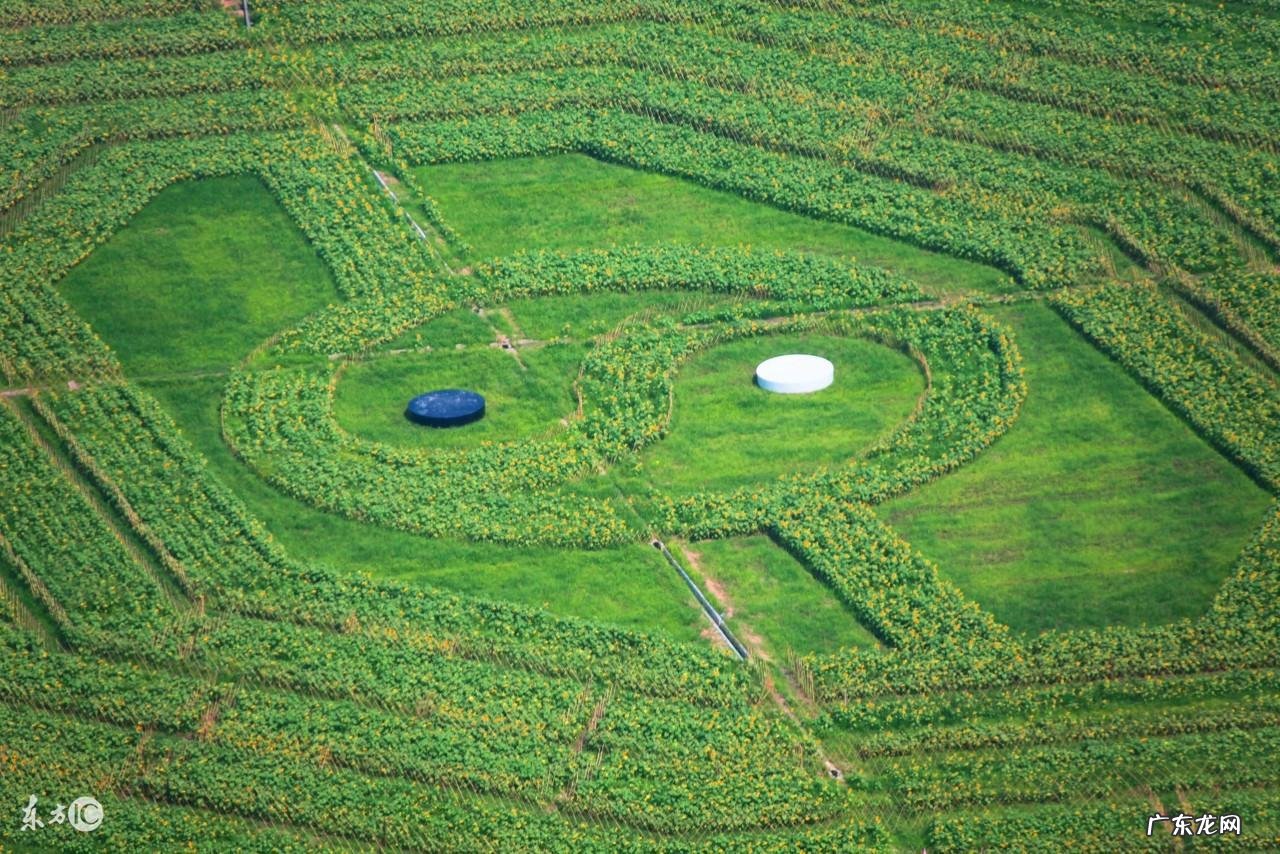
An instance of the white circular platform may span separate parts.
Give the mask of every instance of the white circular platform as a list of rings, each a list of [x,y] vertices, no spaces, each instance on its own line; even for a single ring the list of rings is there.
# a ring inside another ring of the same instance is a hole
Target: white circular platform
[[[762,388],[775,393],[791,394],[810,393],[826,388],[834,382],[834,365],[828,360],[819,356],[800,354],[789,354],[771,358],[759,364],[756,370],[756,382]]]

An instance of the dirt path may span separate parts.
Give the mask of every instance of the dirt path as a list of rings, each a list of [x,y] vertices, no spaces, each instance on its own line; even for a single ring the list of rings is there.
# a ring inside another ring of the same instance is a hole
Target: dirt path
[[[611,684],[605,689],[604,693],[595,704],[582,730],[574,742],[570,750],[571,757],[578,757],[584,750],[587,742],[597,730],[614,695],[614,688]],[[585,770],[581,776],[576,775],[570,778],[545,807],[550,811],[557,811],[560,806],[571,802],[575,796],[577,787],[583,780],[591,777],[598,769],[601,760],[600,754]]]
[[[418,237],[425,245],[432,259],[450,276],[459,276],[460,272],[452,267],[445,257],[441,247],[447,246],[447,241],[433,228],[424,228],[407,209],[402,194],[407,198],[401,181],[393,173],[377,170],[353,145],[351,156],[361,160],[368,167],[383,190],[401,210],[404,216]],[[346,134],[340,126],[333,125],[335,132],[348,142]]]
[[[723,584],[708,574],[701,562],[702,555],[682,542],[677,542],[679,551],[692,569],[701,577],[702,583],[723,609],[722,616],[727,620],[735,615],[735,605]],[[806,724],[777,686],[773,673],[767,668],[761,668],[761,673],[764,689],[774,704],[801,730],[807,731]],[[752,657],[768,664],[773,664],[773,658],[765,652],[763,638],[740,620],[735,627],[735,632],[750,652]],[[818,746],[818,755],[829,776],[844,783],[844,771]],[[712,626],[702,631],[702,636],[728,648],[727,642]],[[783,667],[778,669],[796,697],[804,697],[803,693]]]
[[[530,340],[524,337],[523,333],[509,309],[504,306],[490,309],[475,308],[475,313],[486,322],[494,336],[494,340],[489,346],[503,350],[513,356],[522,370],[529,370],[520,355],[518,345],[535,344],[541,345],[545,343]],[[492,319],[492,315],[498,315],[504,318],[512,332],[512,336],[504,332]]]
[[[42,386],[36,385],[21,387],[16,387],[0,390],[0,398],[5,399],[34,396],[42,390],[50,390],[55,387],[51,385]],[[66,381],[66,388],[70,391],[77,391],[85,386],[82,382],[73,379]]]
[[[244,22],[247,28],[252,27],[252,21],[247,12],[246,5],[240,0],[220,0],[223,10]]]
[[[726,621],[735,615],[735,607],[726,590],[720,582],[707,574],[701,565],[701,554],[689,548],[687,544],[679,543],[678,547],[682,557],[701,578],[704,587],[720,606],[722,616]],[[700,632],[700,636],[719,648],[732,652],[732,648],[722,633],[714,626],[709,625]],[[747,640],[744,644],[753,655],[759,655],[758,644]],[[739,624],[738,631],[744,634],[741,624]],[[752,635],[752,640],[759,641],[758,636]]]
[[[683,542],[677,544],[682,557],[701,578],[703,586],[720,605],[722,617],[727,620],[735,616],[736,606],[723,583],[709,574],[703,566],[701,561],[702,555]],[[735,626],[734,632],[753,656],[771,664],[775,659],[768,653],[763,637],[746,622],[739,620]],[[702,632],[702,637],[719,639],[719,634],[709,627]]]

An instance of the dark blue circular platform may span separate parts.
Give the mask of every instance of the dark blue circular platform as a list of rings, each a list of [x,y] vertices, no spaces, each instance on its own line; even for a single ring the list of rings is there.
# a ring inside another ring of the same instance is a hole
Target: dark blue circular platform
[[[445,389],[430,392],[417,396],[410,401],[405,413],[406,417],[413,422],[434,427],[456,427],[471,423],[483,417],[485,413],[485,399],[480,395],[471,391],[456,389]]]

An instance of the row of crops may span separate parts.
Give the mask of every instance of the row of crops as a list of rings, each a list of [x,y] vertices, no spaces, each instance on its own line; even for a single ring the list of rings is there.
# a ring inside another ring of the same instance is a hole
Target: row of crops
[[[0,17],[0,27],[7,29],[27,28],[37,26],[60,25],[78,22],[144,17],[164,17],[211,8],[211,4],[200,0],[145,0],[130,2],[126,0],[18,0],[7,5]]]
[[[664,435],[670,414],[671,383],[679,363],[700,350],[735,338],[789,330],[787,326],[766,328],[753,320],[717,324],[634,326],[588,353],[576,384],[583,409],[564,430],[545,439],[456,452],[406,451],[371,443],[343,432],[332,418],[332,396],[341,371],[331,365],[267,370],[250,363],[230,380],[223,406],[224,435],[239,455],[287,493],[344,515],[430,535],[461,535],[472,539],[596,547],[639,537],[608,502],[541,497],[549,488],[631,454]],[[476,297],[657,289],[710,289],[769,301],[769,306],[804,304],[813,311],[806,288],[819,306],[860,305],[916,293],[904,283],[879,271],[854,269],[795,255],[668,248],[655,253],[628,249],[563,256],[540,255],[505,259],[479,265],[472,288]],[[305,329],[286,343],[314,339]]]
[[[2,689],[7,706],[2,726],[7,758],[15,767],[2,786],[7,797],[31,791],[50,796],[93,779],[107,779],[129,794],[104,796],[112,837],[131,845],[147,839],[163,847],[194,840],[210,824],[215,842],[248,835],[250,823],[263,822],[265,834],[253,850],[287,842],[292,849],[308,844],[472,848],[477,837],[513,845],[573,846],[594,850],[697,850],[704,844],[734,845],[744,839],[709,833],[693,840],[668,842],[605,824],[525,806],[514,800],[476,797],[471,788],[430,785],[431,775],[412,771],[422,747],[392,740],[374,745],[375,756],[356,755],[372,744],[366,733],[347,750],[340,733],[327,742],[315,700],[281,701],[245,688],[141,670],[134,666],[76,660],[31,649],[5,631],[5,663],[25,675],[6,680]],[[814,829],[807,842],[824,849],[851,850],[882,837],[874,827],[846,824],[838,828]],[[120,691],[121,704],[86,703],[69,690],[48,690],[51,678],[96,696]],[[272,728],[287,722],[306,744],[279,742],[274,728],[264,735],[254,722],[261,714]],[[763,850],[784,848],[793,840],[763,832],[749,839]],[[448,754],[447,743],[430,742],[431,754]],[[16,842],[20,832],[7,825],[0,833]],[[333,721],[340,727],[355,722],[350,713]],[[404,722],[395,721],[391,731],[404,731]],[[155,813],[171,819],[166,827]]]
[[[1274,368],[1280,367],[1280,306],[1275,297],[1280,284],[1280,279],[1274,274],[1236,270],[1231,270],[1197,281],[1187,281],[1180,283],[1191,300],[1212,314],[1218,322],[1251,347],[1257,355]]]
[[[1010,429],[1028,392],[1010,333],[973,307],[938,307],[906,279],[794,253],[629,246],[476,260],[454,276],[371,181],[370,164],[401,173],[421,164],[579,151],[999,267],[1039,294],[1273,493],[1277,395],[1257,367],[1195,324],[1168,288],[1097,284],[1109,271],[1100,231],[1138,262],[1176,273],[1170,281],[1266,362],[1274,344],[1274,274],[1256,268],[1280,246],[1274,18],[1199,5],[1128,2],[790,4],[735,0],[698,3],[499,0],[487,3],[258,2],[251,32],[215,3],[23,0],[0,13],[0,370],[11,386],[34,386],[0,409],[0,767],[0,795],[15,804],[95,783],[110,818],[96,837],[61,833],[56,844],[297,850],[325,847],[588,850],[864,850],[920,842],[937,849],[1143,846],[1143,816],[1164,807],[1245,815],[1247,835],[1224,845],[1280,845],[1277,573],[1280,517],[1272,508],[1206,616],[1174,625],[1016,637],[878,518],[875,505],[965,465]],[[736,338],[806,330],[869,338],[909,354],[926,379],[926,395],[901,427],[848,465],[732,492],[643,496],[663,531],[699,539],[765,531],[823,581],[884,647],[793,659],[783,670],[799,715],[783,716],[768,695],[772,675],[695,646],[433,590],[375,582],[292,560],[210,471],[157,401],[127,381],[111,351],[59,296],[57,281],[167,186],[185,180],[246,172],[260,177],[332,271],[343,299],[275,334],[229,373],[222,434],[244,462],[284,492],[337,514],[429,535],[594,548],[647,536],[618,503],[558,491],[664,436],[676,371],[691,354]],[[577,386],[583,408],[562,430],[534,441],[443,453],[399,451],[342,432],[331,402],[342,362],[454,309],[543,296],[645,290],[705,291],[733,298],[720,307],[627,324],[589,349]],[[430,225],[465,254],[465,244],[427,197]]]
[[[944,222],[995,218],[1001,231],[1014,234],[1016,220],[1098,222],[1123,235],[1136,252],[1199,271],[1226,265],[1234,256],[1235,248],[1186,197],[1110,176],[1104,171],[1069,165],[1049,165],[958,139],[920,133],[918,129],[870,132],[846,110],[755,95],[746,98],[732,91],[683,80],[674,81],[645,72],[620,72],[606,68],[518,74],[446,81],[438,86],[419,81],[343,89],[342,105],[350,114],[385,120],[419,119],[426,113],[487,113],[543,107],[613,108],[659,122],[654,133],[670,134],[666,126],[687,127],[717,137],[751,145],[735,158],[743,161],[753,155],[752,148],[773,148],[814,160],[813,172],[848,184],[850,171],[909,185],[898,190]],[[947,189],[945,209],[914,185]],[[607,137],[621,134],[608,127],[597,133]],[[725,147],[720,139],[709,139],[704,146]],[[1049,232],[1065,243],[1062,226]],[[876,227],[876,220],[864,214],[867,226]],[[1034,283],[1048,277],[1024,276]],[[948,124],[952,137],[959,132]]]
[[[353,59],[336,46],[276,54],[238,52],[178,60],[199,65],[150,69],[162,87],[170,78],[207,80],[212,87],[260,86],[265,75],[288,87],[300,76],[314,85],[341,83],[341,109],[355,118],[387,120],[428,111],[466,112],[516,109],[541,104],[621,107],[756,144],[780,144],[776,127],[787,125],[786,145],[876,175],[924,183],[971,196],[951,201],[967,219],[991,217],[993,204],[1011,219],[1085,221],[1107,227],[1136,253],[1198,269],[1223,266],[1234,249],[1210,223],[1197,200],[1182,189],[1152,195],[1151,164],[1159,162],[1161,174],[1206,195],[1263,235],[1274,235],[1275,212],[1265,208],[1276,167],[1266,132],[1240,146],[1137,119],[1112,125],[1063,105],[1063,81],[1044,81],[1042,97],[1010,98],[978,88],[976,81],[992,79],[991,68],[978,66],[962,81],[946,77],[975,51],[972,45],[927,45],[948,72],[934,72],[904,44],[882,45],[883,28],[851,38],[848,19],[806,13],[769,28],[767,16],[750,30],[743,10],[710,25],[689,28],[675,44],[653,23],[619,36],[618,25],[600,32],[594,25],[516,39],[491,37],[482,61],[474,48],[449,48],[450,43],[391,42],[351,48]],[[1244,103],[1225,114],[1217,95],[1197,112],[1217,116],[1247,114],[1271,128],[1265,101]],[[102,91],[91,67],[70,68],[83,91]],[[510,74],[524,65],[546,67],[550,55],[561,67],[530,78]],[[47,91],[39,77],[12,95]],[[134,128],[129,108],[118,106],[122,128]],[[1143,181],[1124,183],[1107,172],[1135,173]],[[1120,105],[1102,108],[1107,120],[1127,113]],[[1082,81],[1077,90],[1095,96],[1097,81]],[[121,74],[127,86],[138,86],[135,68]],[[27,118],[33,127],[41,123],[37,111]],[[1145,108],[1164,112],[1158,98]],[[918,98],[935,89],[946,97]],[[822,74],[836,64],[840,75]]]
[[[1160,390],[1163,397],[1206,435],[1274,492],[1280,476],[1276,455],[1280,452],[1280,402],[1264,381],[1203,332],[1195,329],[1171,302],[1162,299],[1153,287],[1134,286],[1125,288],[1107,287],[1061,295],[1055,299],[1070,319],[1144,381]]]
[[[49,573],[50,607],[66,637],[83,652],[205,675],[237,686],[234,707],[203,737],[299,757],[326,766],[332,762],[465,792],[501,794],[537,805],[572,787],[560,809],[593,820],[610,820],[653,831],[673,831],[687,825],[711,831],[808,824],[841,807],[840,790],[816,780],[806,768],[808,752],[782,718],[743,706],[743,674],[707,653],[673,648],[663,667],[688,666],[650,689],[685,702],[643,697],[542,672],[556,665],[523,648],[524,662],[479,647],[484,638],[461,636],[415,621],[380,624],[362,613],[356,596],[341,603],[355,616],[337,629],[222,610],[213,589],[204,597],[199,547],[226,566],[227,550],[217,548],[212,501],[195,502],[187,478],[178,490],[163,488],[180,468],[167,459],[149,467],[139,448],[110,441],[127,423],[107,390],[64,397],[43,418],[64,434],[73,457],[126,516],[136,514],[135,530],[158,537],[183,574],[184,585],[200,607],[163,606],[157,584],[130,575],[123,547],[93,514],[74,517],[77,553],[99,558],[95,582],[102,598],[75,600],[77,577]],[[111,701],[118,717],[137,716],[141,707],[127,700],[110,701],[111,689],[86,692],[71,681],[64,695],[44,694],[41,705],[89,703],[96,718],[111,712],[97,704]],[[59,566],[53,538],[33,529],[30,538],[14,543],[14,557],[25,566]],[[395,758],[387,738],[371,740],[366,728],[422,733]],[[67,489],[66,478],[35,463],[25,481]],[[73,495],[37,496],[39,506],[86,507],[86,499]],[[226,699],[196,693],[183,714],[201,714]],[[697,683],[707,679],[719,689],[702,697],[719,711],[699,712]],[[505,634],[496,605],[476,631]],[[124,495],[114,465],[124,451],[129,480]],[[182,729],[175,721],[142,719],[129,722],[167,730]],[[582,643],[593,629],[565,625]],[[616,667],[636,668],[635,659],[609,657]],[[270,692],[259,701],[250,698],[247,685]],[[21,436],[6,436],[6,447],[22,450]],[[564,634],[548,640],[571,651]],[[133,598],[118,595],[116,584],[130,588]],[[446,609],[430,608],[435,619],[447,618]],[[616,634],[611,647],[629,639]]]
[[[257,49],[101,63],[92,59],[15,67],[0,85],[0,98],[6,106],[71,103],[106,97],[115,99],[266,86],[287,87],[299,74],[314,84],[349,84],[494,73],[527,67],[558,68],[615,62],[655,70],[677,70],[700,79],[741,80],[732,70],[747,61],[754,72],[769,72],[741,83],[762,94],[782,79],[786,93],[807,85],[840,96],[820,57],[807,56],[809,47],[821,47],[825,56],[860,59],[856,91],[844,90],[845,100],[862,93],[903,92],[911,106],[928,106],[941,100],[902,85],[923,69],[962,89],[1005,96],[1011,99],[1196,133],[1210,139],[1266,144],[1273,136],[1275,106],[1270,101],[1233,92],[1208,93],[1194,86],[1053,60],[1003,60],[963,39],[934,39],[918,32],[832,17],[810,19],[805,28],[744,14],[727,27],[725,18],[675,33],[658,23],[604,24],[542,28],[515,36],[493,33],[462,41],[413,38],[334,45],[298,45],[277,53]],[[693,64],[694,57],[719,60],[711,66]],[[791,56],[777,50],[779,40],[796,52]],[[900,110],[906,104],[888,103],[884,108]]]

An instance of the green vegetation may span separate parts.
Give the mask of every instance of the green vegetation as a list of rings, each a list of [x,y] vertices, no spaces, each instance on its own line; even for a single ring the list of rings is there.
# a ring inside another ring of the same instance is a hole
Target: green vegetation
[[[439,202],[454,227],[473,245],[475,258],[504,256],[523,249],[547,248],[564,250],[612,244],[676,242],[722,246],[749,245],[763,249],[789,249],[828,255],[863,264],[891,268],[936,293],[997,292],[1010,287],[1010,279],[991,268],[930,252],[849,226],[817,220],[747,201],[736,195],[675,178],[602,162],[581,154],[425,166],[416,171],[420,181]]]
[[[38,792],[46,828],[0,822],[0,848],[339,850],[807,851],[1167,850],[1170,840],[1141,826],[1151,811],[1242,815],[1213,845],[1280,850],[1280,427],[1273,261],[1280,248],[1280,18],[1271,0],[765,2],[496,0],[482,4],[257,0],[252,31],[223,4],[180,0],[20,0],[0,8],[0,755],[0,799],[18,806]],[[750,367],[782,347],[830,354],[850,382],[807,399],[768,398],[749,384]],[[495,410],[476,428],[432,435],[400,419],[406,397],[454,378],[487,388]],[[689,593],[647,538],[666,538],[755,652],[746,666],[715,644]],[[56,825],[48,811],[70,791],[101,797],[107,822],[94,836]]]
[[[918,368],[904,354],[862,338],[809,333],[758,336],[714,347],[694,357],[680,369],[674,388],[674,407],[669,436],[640,453],[635,476],[625,463],[618,466],[617,483],[627,494],[643,494],[653,490],[673,496],[705,490],[726,490],[768,482],[786,474],[808,474],[820,468],[843,465],[900,425],[909,416],[924,387]],[[780,395],[764,391],[754,384],[754,367],[770,356],[796,352],[811,353],[829,358],[835,366],[835,382],[828,389],[809,395]]]
[[[218,431],[218,409],[224,384],[221,378],[144,383],[166,407],[193,446],[205,456],[218,480],[231,489],[292,557],[348,573],[439,587],[491,600],[515,602],[562,616],[575,616],[692,641],[707,623],[682,582],[651,547],[639,544],[592,551],[538,547],[522,548],[444,539],[426,539],[408,533],[366,525],[313,508],[274,489],[229,452]]]
[[[1010,626],[1027,632],[1087,626],[1155,624],[1203,614],[1268,505],[1267,496],[1105,355],[1098,352],[1046,305],[1031,302],[990,311],[1011,327],[1024,357],[1029,393],[1020,416],[1007,435],[967,468],[886,505],[881,515],[962,589]]]
[[[581,339],[603,335],[613,330],[621,323],[650,314],[678,313],[714,305],[732,304],[739,301],[732,298],[668,291],[646,291],[637,293],[608,293],[557,295],[514,301],[509,305],[509,311],[517,326],[509,332],[535,339],[562,337]]]
[[[420,353],[384,355],[352,363],[344,372],[335,392],[334,413],[339,424],[350,432],[370,440],[408,447],[437,448],[467,448],[486,442],[505,442],[529,438],[561,428],[561,420],[573,415],[578,405],[572,389],[585,352],[580,345],[555,344],[520,349],[518,359],[513,353],[485,345]],[[409,422],[403,415],[405,404],[416,394],[440,388],[478,389],[487,399],[484,419],[456,430],[431,430]]]
[[[874,647],[879,642],[797,560],[764,535],[679,544],[677,555],[727,619],[732,630],[756,651],[774,661],[783,661],[789,649],[801,653],[834,653],[849,647]]]
[[[432,319],[430,322],[414,327],[386,345],[383,349],[387,351],[430,348],[439,349],[453,348],[459,345],[487,344],[494,342],[494,327],[470,308],[459,308]]]
[[[138,216],[68,275],[58,288],[113,349],[130,377],[225,370],[286,324],[338,298],[328,270],[269,191],[253,176],[237,176],[178,184],[160,193]]]
[[[373,528],[318,511],[276,491],[233,457],[220,436],[218,410],[225,384],[223,372],[274,331],[334,298],[329,275],[269,193],[253,178],[228,178],[178,184],[167,190],[64,281],[63,288],[121,358],[128,376],[183,375],[144,380],[142,385],[158,397],[222,482],[233,489],[292,556],[344,571],[444,587],[459,592],[694,640],[704,623],[685,587],[652,549],[638,545],[597,552],[549,549],[520,549],[456,541],[430,541],[404,533]],[[510,438],[551,428],[576,405],[570,392],[582,351],[559,345],[528,355],[529,372],[521,371],[510,354],[489,348],[387,357],[355,365],[339,387],[338,410],[353,431],[382,441],[421,442],[428,432],[433,440],[465,445],[487,438]],[[402,419],[407,396],[440,384],[431,372],[445,359],[490,396],[493,417],[456,433],[429,432]],[[423,335],[441,339],[472,327],[465,314],[421,327]],[[513,384],[510,398],[494,394],[485,378],[500,377]],[[211,372],[213,376],[187,376],[192,371]]]

